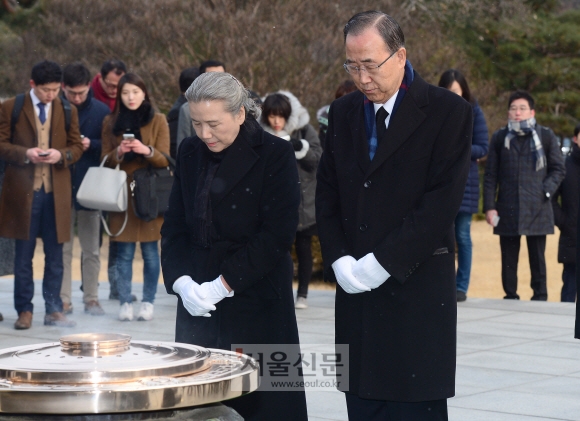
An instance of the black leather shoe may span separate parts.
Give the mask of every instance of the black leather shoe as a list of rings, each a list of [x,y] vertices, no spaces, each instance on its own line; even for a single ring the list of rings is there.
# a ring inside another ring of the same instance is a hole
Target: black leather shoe
[[[467,297],[465,292],[461,291],[457,291],[456,295],[457,299],[457,302],[462,302],[466,301]]]

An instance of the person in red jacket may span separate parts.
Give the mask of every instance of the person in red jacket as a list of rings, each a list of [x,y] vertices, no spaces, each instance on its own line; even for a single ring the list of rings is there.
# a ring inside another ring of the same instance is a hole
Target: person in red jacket
[[[118,84],[120,79],[127,71],[126,65],[123,61],[115,59],[111,59],[103,63],[100,73],[95,76],[91,83],[94,98],[108,105],[112,112],[115,108]]]

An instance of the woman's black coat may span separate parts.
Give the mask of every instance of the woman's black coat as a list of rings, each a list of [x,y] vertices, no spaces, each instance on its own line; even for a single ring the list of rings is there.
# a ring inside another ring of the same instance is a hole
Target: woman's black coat
[[[231,350],[231,344],[295,344],[298,350],[298,333],[293,302],[292,283],[293,268],[290,252],[298,222],[299,186],[294,152],[289,142],[264,132],[260,127],[250,136],[243,127],[233,144],[229,146],[211,185],[210,199],[213,218],[210,249],[196,248],[191,241],[195,194],[198,178],[207,160],[206,145],[197,137],[185,139],[180,146],[174,183],[162,231],[162,265],[165,285],[168,293],[173,294],[173,282],[182,275],[189,275],[199,284],[213,280],[221,274],[234,292],[234,296],[218,302],[210,317],[192,317],[178,299],[176,341],[214,348]],[[227,402],[246,419],[306,419],[305,397],[303,392],[256,392]]]

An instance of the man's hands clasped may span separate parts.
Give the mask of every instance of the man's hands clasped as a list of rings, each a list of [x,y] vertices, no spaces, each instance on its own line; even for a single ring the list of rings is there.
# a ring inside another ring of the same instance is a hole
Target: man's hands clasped
[[[209,312],[216,309],[215,304],[224,298],[234,296],[234,291],[228,291],[224,285],[220,276],[213,281],[200,284],[196,282],[189,276],[182,276],[174,282],[173,291],[180,295],[185,308],[192,316],[212,317]]]
[[[353,256],[344,256],[336,260],[332,265],[337,281],[344,291],[350,294],[362,293],[377,288],[385,282],[391,276],[379,263],[373,253],[369,253],[357,261]]]

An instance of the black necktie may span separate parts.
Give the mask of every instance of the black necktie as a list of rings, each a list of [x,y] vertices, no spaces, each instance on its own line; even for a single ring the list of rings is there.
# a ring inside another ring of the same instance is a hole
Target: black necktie
[[[386,136],[386,130],[387,130],[386,126],[385,121],[389,114],[382,105],[377,112],[376,115],[377,138],[377,146]]]

